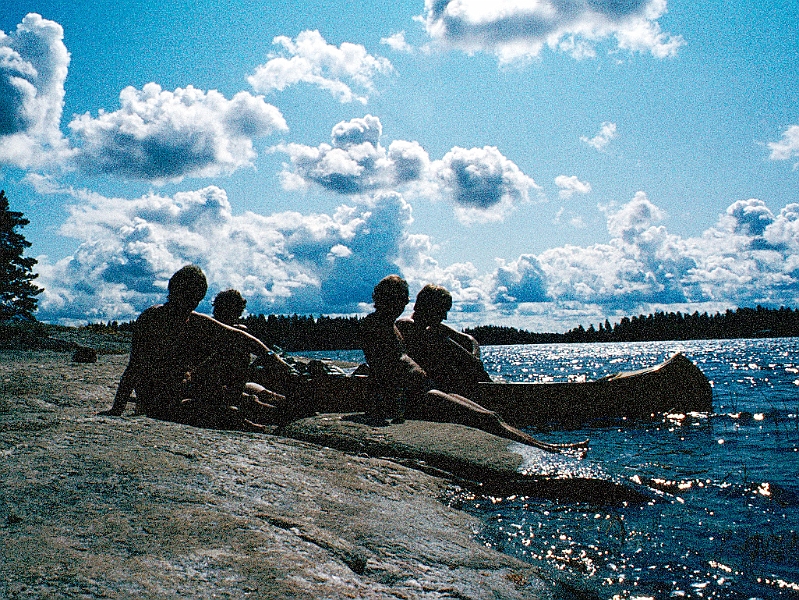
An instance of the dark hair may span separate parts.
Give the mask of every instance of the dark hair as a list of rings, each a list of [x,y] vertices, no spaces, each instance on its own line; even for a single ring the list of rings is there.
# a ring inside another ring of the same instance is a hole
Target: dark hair
[[[196,265],[186,265],[173,274],[168,283],[168,292],[170,297],[177,295],[192,299],[198,303],[204,298],[207,291],[207,280],[201,268]]]
[[[384,277],[374,288],[372,298],[375,305],[389,303],[403,296],[407,301],[409,290],[407,282],[398,275],[394,274]]]
[[[439,311],[448,312],[452,307],[453,302],[450,292],[442,286],[431,284],[426,284],[417,295],[415,301],[414,310],[421,312]]]
[[[219,314],[224,315],[229,315],[233,318],[238,318],[244,310],[247,302],[238,290],[234,289],[228,289],[217,294],[212,303],[214,310],[214,316]]]

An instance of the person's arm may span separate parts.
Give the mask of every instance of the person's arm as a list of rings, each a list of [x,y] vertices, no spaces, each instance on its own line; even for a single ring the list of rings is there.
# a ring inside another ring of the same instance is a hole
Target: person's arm
[[[122,416],[135,386],[135,369],[130,362],[120,379],[113,403],[112,407],[108,410],[100,412],[99,415],[106,416]]]
[[[297,373],[295,369],[287,363],[258,338],[241,329],[224,324],[206,315],[194,312],[192,317],[198,325],[208,335],[216,341],[218,346],[233,347],[257,356],[261,365],[286,375],[292,375]]]
[[[479,357],[479,346],[473,337],[461,333],[442,323],[428,327],[427,331],[432,335],[437,337],[443,345],[440,346],[440,351],[446,351],[452,365],[458,365],[458,369],[464,374],[470,373],[475,380],[488,382],[492,381]]]
[[[374,374],[376,379],[387,383],[418,386],[427,381],[427,375],[423,368],[407,354],[397,330],[392,322],[382,322],[380,318],[368,317],[362,321],[361,346],[370,369]]]
[[[479,344],[473,336],[450,328],[453,333],[453,338],[476,358],[479,359],[481,357]]]
[[[457,345],[470,354],[475,355],[479,355],[479,350],[475,354],[475,346],[476,340],[470,336],[462,333],[443,323],[438,323],[427,327],[427,331],[443,340],[448,340],[449,342]]]
[[[121,416],[124,411],[136,385],[137,376],[139,371],[142,353],[142,344],[140,332],[142,318],[140,317],[134,325],[131,345],[131,349],[129,362],[120,379],[112,406],[109,410],[103,411],[99,414],[105,416]]]

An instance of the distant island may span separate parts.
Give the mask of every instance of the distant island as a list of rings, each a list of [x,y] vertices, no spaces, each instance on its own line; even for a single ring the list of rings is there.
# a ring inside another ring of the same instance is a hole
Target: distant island
[[[488,325],[464,329],[482,345],[656,341],[677,340],[754,338],[799,336],[799,309],[784,308],[772,309],[758,306],[754,308],[741,308],[711,315],[707,313],[656,312],[652,314],[621,318],[620,322],[611,324],[608,320],[595,327],[592,323],[587,329],[581,325],[564,333],[535,333],[510,327]],[[251,333],[270,346],[292,352],[317,350],[324,351],[358,349],[359,317],[342,317],[286,315],[259,315],[246,316],[243,322]],[[114,321],[86,326],[96,331],[103,329],[123,332],[132,330],[132,322],[120,323]]]

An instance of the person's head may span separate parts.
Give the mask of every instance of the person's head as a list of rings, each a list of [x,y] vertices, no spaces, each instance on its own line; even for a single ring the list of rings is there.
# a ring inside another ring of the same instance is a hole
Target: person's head
[[[382,279],[375,287],[373,291],[372,297],[376,311],[391,316],[396,319],[403,311],[409,300],[409,290],[407,282],[395,273]]]
[[[238,290],[232,289],[228,289],[217,294],[212,302],[213,308],[213,315],[215,319],[225,324],[232,325],[242,314],[246,306],[246,299],[244,299]]]
[[[413,316],[414,321],[424,325],[437,325],[446,319],[448,311],[452,308],[452,297],[447,289],[441,286],[432,284],[426,284],[417,295],[415,300]]]
[[[205,296],[207,289],[207,281],[203,272],[199,266],[193,265],[186,265],[177,271],[170,279],[168,285],[168,303],[174,307],[190,312],[196,308]]]

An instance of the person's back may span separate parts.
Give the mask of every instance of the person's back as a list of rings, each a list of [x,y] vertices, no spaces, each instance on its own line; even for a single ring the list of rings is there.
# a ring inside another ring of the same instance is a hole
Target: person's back
[[[135,390],[138,410],[154,416],[167,416],[181,395],[184,377],[193,367],[207,349],[197,335],[198,320],[201,316],[193,312],[208,289],[205,277],[199,267],[187,265],[176,272],[169,280],[167,304],[152,306],[141,313],[134,325],[129,365],[123,374],[111,414],[121,413],[130,394]]]
[[[427,374],[435,383],[437,388],[447,391],[469,396],[479,382],[487,382],[491,380],[479,358],[479,346],[475,339],[442,323],[452,305],[452,297],[444,287],[427,284],[417,296],[412,317],[398,320],[396,324],[408,354]]]
[[[391,317],[375,312],[365,317],[361,322],[361,347],[370,370],[370,374],[381,385],[396,387],[401,387],[405,385],[407,376],[417,368],[410,360],[402,344],[401,337]]]
[[[375,311],[364,318],[360,324],[361,347],[369,367],[370,389],[375,401],[373,412],[380,418],[389,413],[403,412],[396,406],[406,401],[408,395],[417,395],[425,391],[427,377],[420,367],[406,354],[401,337],[394,323],[403,310],[408,301],[407,283],[394,274],[381,280],[375,288],[373,295]]]

